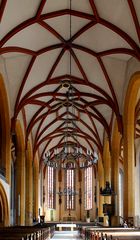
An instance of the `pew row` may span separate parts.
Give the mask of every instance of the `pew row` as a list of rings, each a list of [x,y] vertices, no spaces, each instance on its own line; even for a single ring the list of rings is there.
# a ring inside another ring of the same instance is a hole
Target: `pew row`
[[[82,239],[87,240],[110,240],[112,239],[117,240],[121,239],[122,240],[134,239],[136,240],[140,239],[140,231],[139,229],[129,228],[107,228],[87,227],[82,227],[80,230],[80,235]]]
[[[36,227],[29,227],[22,226],[18,227],[8,227],[0,228],[0,240],[32,240],[46,240],[50,239],[53,235],[55,230],[55,226],[48,227],[44,228]]]

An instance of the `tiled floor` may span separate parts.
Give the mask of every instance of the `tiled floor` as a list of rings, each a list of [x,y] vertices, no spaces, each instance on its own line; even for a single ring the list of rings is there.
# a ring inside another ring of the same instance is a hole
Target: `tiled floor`
[[[79,231],[55,231],[55,233],[52,239],[55,240],[59,240],[57,239],[62,240],[64,239],[65,240],[73,240],[71,239],[76,240],[83,240],[79,237],[78,232]]]

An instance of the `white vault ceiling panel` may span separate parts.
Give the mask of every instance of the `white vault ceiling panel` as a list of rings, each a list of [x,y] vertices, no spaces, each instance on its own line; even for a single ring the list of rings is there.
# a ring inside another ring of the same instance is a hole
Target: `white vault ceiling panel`
[[[24,107],[26,115],[26,121],[29,126],[29,124],[32,118],[35,114],[40,108],[40,105],[37,105],[40,103],[36,104],[38,103],[34,104],[29,104]]]
[[[22,93],[23,95],[27,93],[29,90],[30,89],[34,87],[42,82],[46,80],[53,65],[55,61],[55,59],[58,55],[60,51],[61,50],[53,50],[53,53],[50,51],[47,53],[42,54],[37,57],[31,70],[29,74],[24,88]]]
[[[62,16],[54,18],[54,19],[51,18],[43,21],[49,24],[49,25],[66,40],[68,40],[70,36],[70,32],[71,30],[71,36],[72,36],[80,29],[89,23],[89,20],[87,19],[82,18],[84,19],[82,19],[78,17],[72,16],[71,19],[70,21],[70,16],[68,14],[63,16]],[[72,25],[71,29],[70,31],[70,22],[71,20],[71,27]],[[65,32],[64,30],[65,28]]]
[[[7,0],[6,5],[0,26],[1,31],[0,38],[1,38],[4,36],[11,30],[18,25],[27,20],[33,17],[34,17],[40,3],[40,0],[29,0],[31,1],[26,0],[22,1],[23,0],[11,0],[13,1],[8,1]]]
[[[16,34],[9,40],[5,43],[4,47],[11,46],[15,46],[23,48],[30,49],[34,51],[36,51],[46,47],[52,44],[55,44],[59,42],[59,40],[55,37],[51,33],[41,26],[39,24],[35,23],[22,30]],[[39,37],[39,38],[37,37],[38,35]]]
[[[125,83],[125,79],[126,63],[127,65],[126,61],[123,61],[119,59],[112,59],[109,57],[103,57],[103,61],[107,71],[110,77],[111,83],[115,91],[116,96],[118,100],[118,103],[121,109],[122,101],[122,95]]]
[[[31,57],[27,55],[16,55],[18,56],[7,58],[5,60],[5,65],[7,74],[8,84],[10,88],[13,90],[9,92],[10,100],[12,109],[14,109],[15,103],[20,86],[26,70],[30,61]],[[17,71],[17,69],[20,69],[20,71]]]
[[[13,118],[16,120],[23,111],[26,122],[26,141],[31,133],[33,138],[33,146],[34,154],[38,149],[41,155],[47,145],[47,150],[57,147],[62,148],[65,132],[67,132],[70,143],[77,143],[85,148],[95,149],[103,154],[103,139],[104,133],[111,139],[112,130],[111,128],[112,114],[116,116],[119,126],[122,126],[121,118],[123,97],[126,84],[126,71],[130,58],[134,58],[137,63],[140,59],[140,34],[139,30],[140,12],[140,1],[136,0],[129,1],[121,0],[77,0],[79,1],[69,0],[24,0],[4,1],[4,5],[0,0],[0,17],[1,21],[0,28],[1,34],[0,49],[0,53],[5,62],[5,70],[10,91],[10,105],[12,105]]]
[[[89,81],[99,86],[103,89],[107,89],[106,90],[110,96],[111,95],[110,90],[105,77],[103,73],[102,69],[97,59],[97,58],[94,57],[88,54],[81,52],[77,50],[76,49],[76,54],[82,65],[84,71]]]
[[[69,9],[69,0],[64,0],[66,1],[62,0],[57,1],[55,0],[47,0],[45,4],[43,9],[42,14],[48,13],[56,11],[59,11],[63,9]]]
[[[139,43],[138,37],[136,32],[132,17],[131,12],[129,8],[128,1],[124,0],[117,0],[119,1],[113,0],[109,0],[108,3],[109,4],[106,4],[106,0],[95,0],[96,4],[97,7],[101,17],[106,20],[112,23],[117,26],[121,29],[127,33],[138,43]],[[138,1],[136,0],[136,2],[140,2]],[[140,9],[140,4],[139,7]],[[111,13],[113,14],[110,14]]]
[[[74,39],[74,43],[78,44],[80,42],[81,45],[91,49],[96,52],[101,52],[109,49],[120,48],[130,48],[131,50],[131,46],[122,38],[116,33],[108,28],[100,24],[95,24],[97,25],[93,26],[88,30],[81,35],[75,40]],[[107,39],[107,41],[104,40]]]
[[[71,56],[71,61],[70,59],[70,55],[68,51],[66,52],[65,52],[56,68],[53,74],[52,73],[52,78],[53,78],[57,76],[65,75],[66,74],[70,74],[70,60],[71,62],[71,75],[72,75],[79,78],[83,78],[83,77],[79,69],[78,68],[78,67],[73,58]]]

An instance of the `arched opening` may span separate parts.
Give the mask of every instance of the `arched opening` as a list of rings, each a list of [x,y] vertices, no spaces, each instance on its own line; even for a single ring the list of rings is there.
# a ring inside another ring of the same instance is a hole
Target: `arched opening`
[[[16,135],[12,135],[11,144],[11,183],[10,200],[10,212],[11,210],[10,219],[10,223],[11,225],[15,225],[16,223],[16,206],[15,201],[16,197],[15,193],[16,195],[16,187],[15,189],[16,183],[15,175],[16,167],[15,169],[16,159],[16,149],[17,151],[16,144]]]
[[[25,169],[25,151],[24,136],[22,128],[19,120],[17,120],[16,123],[15,140],[16,150],[15,171],[15,190],[16,188],[15,197],[16,215],[16,224],[20,225],[24,225],[25,223]]]
[[[10,224],[13,225],[15,224],[15,171],[14,162],[12,158],[11,169],[11,184],[10,199],[10,214],[11,212],[10,217]]]
[[[123,216],[124,212],[124,205],[123,207],[124,198],[123,194],[124,188],[124,147],[123,138],[121,138],[120,145],[119,163],[119,177],[118,181],[119,187],[118,192],[119,190],[119,199],[118,197],[119,205],[119,212],[120,220],[120,224],[123,224],[124,220]]]
[[[140,184],[140,88],[138,94],[137,100],[138,98],[137,104],[135,110],[135,147],[134,145],[135,149],[135,185],[137,188],[135,192],[135,226],[139,227],[140,225],[140,186],[139,188]]]
[[[25,163],[26,173],[26,191],[25,189],[26,201],[25,199],[26,203],[25,210],[26,212],[25,217],[25,221],[26,225],[32,225],[33,221],[33,159],[32,148],[30,143],[29,140],[27,144],[26,157]]]
[[[113,225],[119,225],[123,216],[122,211],[123,210],[122,205],[123,204],[122,199],[122,187],[120,191],[120,167],[122,170],[123,162],[121,158],[121,142],[122,136],[120,132],[119,133],[118,123],[116,120],[116,118],[114,116],[113,130],[111,142],[111,186],[113,190],[116,193],[111,196],[111,203],[113,206],[113,213],[111,218],[112,224]],[[120,212],[120,208],[121,206],[121,210]]]
[[[0,184],[0,227],[3,226],[8,226],[9,224],[9,208],[6,194],[4,189],[1,183]]]
[[[123,177],[124,179],[123,174],[124,176],[122,169],[119,169],[119,216],[122,217],[123,217],[123,190],[124,180]]]
[[[2,126],[1,113],[0,115],[0,174],[3,176],[5,176],[6,170],[5,162],[4,161],[2,152],[3,144],[2,145],[3,141],[3,137]]]
[[[39,187],[39,169],[38,158],[37,154],[36,154],[33,164],[33,221],[36,222],[38,221],[39,213],[39,203],[38,205],[39,199],[38,189]]]
[[[0,113],[0,173],[2,176],[6,178],[7,182],[10,182],[10,173],[11,175],[10,168],[10,160],[11,162],[10,153],[10,125],[9,108],[8,103],[6,90],[5,87],[3,78],[1,74],[0,75]]]
[[[131,77],[126,96],[125,100],[124,111],[123,121],[124,125],[124,187],[125,191],[124,198],[124,218],[129,219],[127,220],[133,224],[132,221],[134,221],[135,215],[135,190],[136,192],[138,186],[136,186],[135,179],[135,173],[136,169],[135,168],[136,164],[135,151],[135,111],[137,103],[139,99],[138,92],[139,94],[140,84],[140,72],[137,72]]]
[[[0,226],[4,225],[3,224],[3,212],[2,203],[2,199],[0,197]]]

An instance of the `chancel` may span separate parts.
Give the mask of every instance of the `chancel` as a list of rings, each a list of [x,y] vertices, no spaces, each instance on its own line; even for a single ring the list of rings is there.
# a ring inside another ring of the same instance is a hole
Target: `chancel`
[[[0,0],[0,240],[53,239],[98,239],[140,239],[140,96],[140,0],[19,0]]]

